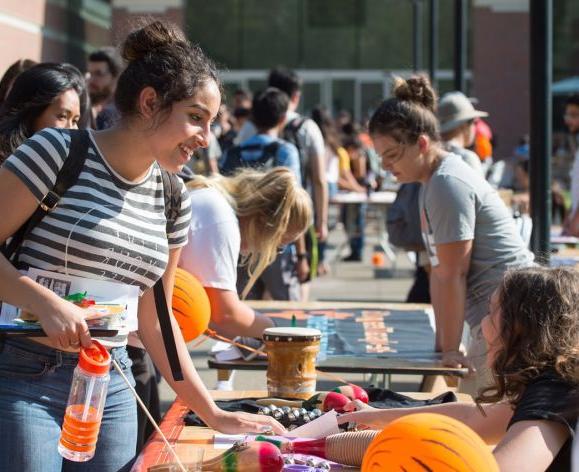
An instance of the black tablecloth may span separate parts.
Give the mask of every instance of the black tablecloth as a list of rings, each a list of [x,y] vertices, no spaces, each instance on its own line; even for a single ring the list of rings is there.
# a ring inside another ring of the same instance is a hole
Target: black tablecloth
[[[458,401],[456,395],[452,392],[447,392],[427,400],[416,400],[411,397],[397,393],[387,389],[370,387],[365,389],[369,396],[369,404],[376,408],[390,408],[413,407],[446,403]],[[250,413],[257,413],[260,407],[256,402],[257,398],[247,398],[247,399],[224,401],[217,401],[216,404],[223,410],[232,412],[239,411],[244,411]],[[195,413],[191,412],[184,417],[185,425],[190,426],[207,426]]]

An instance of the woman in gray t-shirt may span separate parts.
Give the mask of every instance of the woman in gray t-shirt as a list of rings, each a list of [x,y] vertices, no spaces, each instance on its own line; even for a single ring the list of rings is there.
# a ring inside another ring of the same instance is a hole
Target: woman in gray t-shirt
[[[393,97],[383,102],[372,117],[369,127],[376,150],[382,158],[382,165],[402,183],[421,182],[420,211],[422,233],[430,260],[430,289],[436,324],[436,349],[442,352],[443,364],[454,367],[467,366],[478,372],[461,385],[461,390],[476,393],[478,388],[490,382],[485,373],[486,346],[480,332],[480,322],[487,312],[490,295],[497,286],[506,270],[531,265],[534,257],[527,249],[516,229],[512,216],[494,189],[483,179],[482,175],[466,165],[460,157],[445,150],[441,143],[438,123],[435,113],[436,96],[426,78],[416,77],[406,80],[398,79],[394,81]],[[467,356],[459,349],[465,319],[470,327],[471,340]]]

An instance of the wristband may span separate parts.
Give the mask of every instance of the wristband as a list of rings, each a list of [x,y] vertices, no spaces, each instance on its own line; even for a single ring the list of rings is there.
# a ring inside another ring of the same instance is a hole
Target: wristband
[[[308,255],[307,253],[298,253],[297,256],[297,260],[300,261],[306,259],[307,259]]]

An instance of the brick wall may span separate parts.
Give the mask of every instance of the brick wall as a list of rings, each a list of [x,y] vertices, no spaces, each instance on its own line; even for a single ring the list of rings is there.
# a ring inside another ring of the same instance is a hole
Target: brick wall
[[[110,24],[110,6],[98,0],[87,0],[75,8],[70,7],[67,3],[50,0],[0,0],[0,75],[12,63],[21,58],[27,58],[39,61],[61,62],[67,61],[83,68],[87,54],[96,48],[109,45],[111,41]]]
[[[112,40],[115,45],[120,44],[128,32],[141,25],[144,19],[155,19],[168,20],[183,29],[184,27],[185,16],[183,8],[168,8],[162,11],[148,11],[145,9],[141,11],[130,10],[126,8],[114,7],[112,17],[112,28],[113,36]]]
[[[46,0],[29,0],[25,2],[18,0],[1,0],[0,5],[0,74],[18,59],[27,58],[37,61],[41,59],[42,43],[41,26],[44,20]]]
[[[504,12],[484,7],[475,7],[473,11],[472,69],[473,73],[473,95],[479,99],[478,107],[490,113],[488,121],[498,138],[497,156],[509,156],[521,135],[528,134],[530,125],[529,114],[530,87],[529,40],[529,13],[520,11]]]

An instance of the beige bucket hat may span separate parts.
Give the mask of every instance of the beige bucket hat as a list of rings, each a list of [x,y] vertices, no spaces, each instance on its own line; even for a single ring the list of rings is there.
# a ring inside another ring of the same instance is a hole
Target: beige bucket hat
[[[441,97],[439,101],[437,115],[439,121],[441,133],[445,133],[454,129],[466,122],[475,118],[488,116],[487,112],[480,111],[475,109],[471,101],[462,92],[457,91],[447,93]]]

